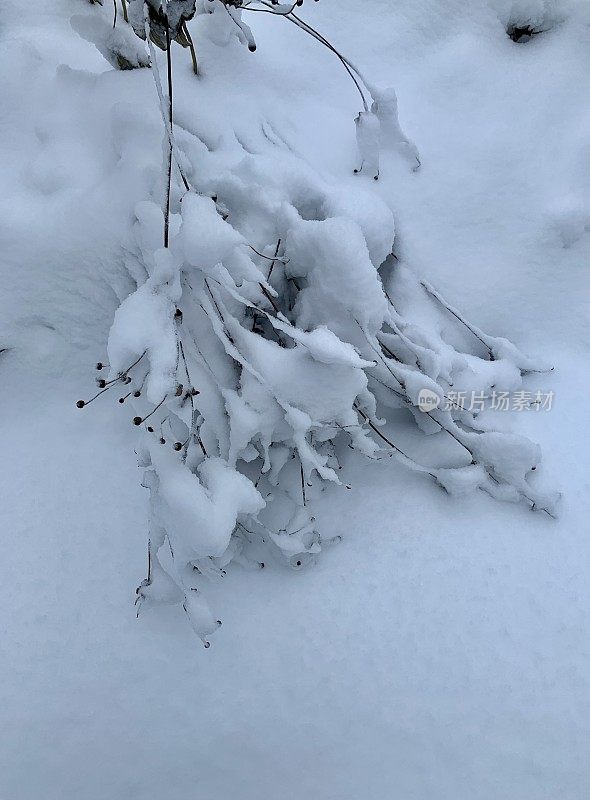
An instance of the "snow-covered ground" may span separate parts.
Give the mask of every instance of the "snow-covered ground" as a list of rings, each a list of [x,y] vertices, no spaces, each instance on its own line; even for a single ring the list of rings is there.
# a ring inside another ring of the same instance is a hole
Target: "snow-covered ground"
[[[489,0],[339,0],[306,3],[302,12],[375,81],[397,86],[402,125],[420,148],[423,166],[416,175],[392,156],[385,157],[377,190],[396,213],[399,258],[433,283],[476,324],[557,365],[553,374],[527,377],[527,388],[554,391],[552,411],[508,414],[507,425],[543,444],[545,482],[565,492],[559,521],[483,495],[453,498],[396,463],[349,462],[345,476],[351,486],[317,508],[322,531],[344,536],[312,569],[295,573],[273,565],[255,574],[232,566],[223,582],[209,587],[210,601],[225,624],[206,651],[176,609],[156,609],[134,618],[134,589],[144,576],[147,507],[134,456],[135,429],[111,400],[80,413],[73,403],[89,391],[92,364],[104,356],[108,329],[120,298],[132,289],[121,280],[121,244],[135,203],[144,197],[162,152],[159,111],[150,71],[115,72],[70,26],[71,15],[101,13],[81,0],[6,0],[0,20],[0,153],[0,349],[0,389],[2,557],[0,561],[0,800],[177,800],[181,798],[297,800],[581,800],[590,796],[590,688],[589,397],[590,115],[590,18],[579,5],[553,3],[563,14],[551,30],[519,45],[505,35],[506,3]],[[256,32],[258,52],[199,47],[205,79],[194,79],[187,53],[175,48],[176,117],[199,129],[200,109],[215,93],[243,142],[260,147],[260,120],[269,121],[314,167],[354,186],[354,124],[359,100],[338,61],[289,23],[260,13],[249,20]],[[140,105],[141,148],[133,148],[134,124],[127,105],[135,101]]]

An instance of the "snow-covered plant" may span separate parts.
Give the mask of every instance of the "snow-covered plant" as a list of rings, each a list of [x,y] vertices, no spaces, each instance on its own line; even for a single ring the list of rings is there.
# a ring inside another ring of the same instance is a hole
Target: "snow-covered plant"
[[[515,390],[528,372],[544,369],[502,338],[490,337],[464,319],[432,286],[418,278],[394,256],[395,226],[391,211],[371,190],[372,181],[352,191],[322,177],[288,148],[276,146],[259,153],[247,153],[238,141],[224,136],[213,153],[187,130],[175,131],[172,103],[171,43],[194,9],[184,0],[130,0],[130,20],[143,8],[143,36],[166,43],[168,90],[164,93],[154,51],[151,56],[165,124],[164,181],[153,188],[153,197],[138,202],[129,242],[125,243],[127,268],[138,286],[116,311],[108,343],[109,377],[98,379],[100,394],[118,386],[121,405],[134,405],[133,423],[141,430],[136,451],[150,499],[149,570],[137,591],[137,607],[156,602],[180,603],[204,644],[219,625],[202,595],[199,576],[221,578],[232,560],[257,569],[273,556],[296,570],[313,562],[327,542],[315,525],[314,502],[320,490],[341,485],[342,463],[351,451],[372,460],[395,457],[451,494],[480,489],[498,499],[527,502],[531,507],[554,515],[557,496],[537,490],[531,478],[540,461],[539,447],[517,435],[493,430],[490,416],[443,404],[459,389],[488,395],[494,390]],[[390,143],[416,168],[419,154],[399,127],[395,91],[372,88],[355,67],[338,54],[357,84],[364,103],[357,125],[363,172],[377,177],[379,148]],[[438,449],[426,465],[400,446],[386,412],[404,408]],[[216,36],[221,22],[246,34],[240,15],[252,5],[204,0],[195,11],[215,14]],[[293,20],[293,7],[262,2],[256,5]]]

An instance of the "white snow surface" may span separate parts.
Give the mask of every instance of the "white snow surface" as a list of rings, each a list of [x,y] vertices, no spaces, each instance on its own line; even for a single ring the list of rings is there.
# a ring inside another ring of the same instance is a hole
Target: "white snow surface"
[[[205,650],[176,604],[144,608],[136,620],[134,591],[144,577],[148,500],[139,483],[131,412],[110,399],[79,412],[74,400],[93,394],[92,366],[106,357],[108,332],[119,304],[147,277],[145,304],[165,320],[174,312],[174,295],[149,294],[149,279],[168,266],[160,257],[142,267],[130,247],[129,227],[142,254],[160,248],[161,213],[149,197],[163,166],[162,119],[150,69],[117,71],[69,24],[72,16],[112,13],[79,0],[5,0],[0,17],[0,154],[0,350],[1,486],[0,782],[0,800],[178,800],[189,797],[223,800],[583,800],[590,795],[590,551],[589,414],[590,101],[590,15],[584,2],[476,0],[320,0],[299,10],[379,87],[395,86],[406,146],[382,147],[379,180],[351,174],[358,161],[354,122],[360,98],[337,59],[296,27],[265,14],[246,15],[258,44],[254,54],[234,39],[224,48],[199,37],[200,28],[215,28],[220,18],[189,22],[203,75],[195,79],[187,51],[174,47],[176,137],[210,173],[199,177],[215,190],[215,151],[257,154],[257,164],[242,163],[243,178],[273,173],[272,148],[303,157],[318,174],[318,209],[301,206],[291,270],[318,282],[325,303],[314,308],[301,297],[300,321],[320,325],[339,299],[336,273],[316,271],[315,215],[320,209],[343,253],[362,267],[355,276],[359,295],[373,292],[371,263],[381,263],[393,236],[393,218],[371,219],[369,203],[353,207],[347,189],[379,194],[394,214],[397,255],[478,327],[557,367],[551,374],[529,374],[525,388],[555,392],[551,412],[506,412],[506,425],[542,445],[544,480],[565,493],[559,520],[475,493],[450,497],[423,477],[391,459],[375,462],[349,457],[339,475],[344,487],[314,508],[322,538],[343,537],[308,568],[294,573],[276,561],[254,572],[232,563],[224,578],[207,586],[208,607],[195,594],[192,624],[203,637],[224,621]],[[198,238],[181,237],[186,257],[213,271],[228,238],[211,200],[193,196],[182,211],[204,227]],[[147,349],[159,375],[149,394],[154,402],[171,387],[174,342],[156,340],[141,307],[132,350],[111,346],[117,371]],[[322,327],[313,327],[290,352],[293,364],[316,358],[338,375],[362,359]],[[211,550],[221,553],[239,510],[261,508],[262,499],[245,480],[216,522]],[[258,279],[246,247],[236,234],[233,278]],[[504,33],[510,20],[552,28],[517,45]],[[383,319],[382,297],[376,291],[374,305],[350,309],[369,330]],[[429,452],[400,412],[395,441]],[[459,491],[481,480],[469,467],[444,477]],[[298,177],[285,160],[275,177],[296,191]],[[224,466],[214,461],[205,484],[211,497]],[[194,511],[177,503],[178,483],[168,489],[177,519]],[[239,170],[218,179],[239,192]],[[342,214],[357,224],[343,240]],[[321,396],[307,412],[321,416]],[[414,141],[422,166],[413,172]],[[78,30],[104,30],[78,22]]]

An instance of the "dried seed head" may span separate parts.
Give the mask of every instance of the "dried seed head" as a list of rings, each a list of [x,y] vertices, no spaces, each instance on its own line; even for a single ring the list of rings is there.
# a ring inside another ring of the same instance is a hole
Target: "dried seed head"
[[[119,403],[122,404],[125,402],[125,397],[120,397],[118,400]]]
[[[96,369],[98,370],[102,370],[103,369],[105,365],[101,362],[98,362],[96,365]]]
[[[133,396],[137,398],[137,396],[138,398],[141,394],[140,390],[136,390],[133,392]]]
[[[181,450],[183,446],[181,442],[175,442],[173,447],[175,451],[179,451]]]
[[[166,442],[165,438],[161,437],[160,438],[160,444],[164,445]]]
[[[142,421],[143,421],[141,417],[137,416],[133,418],[133,421],[134,425],[138,426],[141,425]]]
[[[85,405],[85,401],[83,400],[78,400],[76,404],[77,408],[83,408]]]
[[[104,379],[96,379],[97,386],[100,388],[105,388],[106,386],[106,380]]]
[[[147,426],[147,428],[148,432],[153,433],[154,431],[154,430],[152,426]]]

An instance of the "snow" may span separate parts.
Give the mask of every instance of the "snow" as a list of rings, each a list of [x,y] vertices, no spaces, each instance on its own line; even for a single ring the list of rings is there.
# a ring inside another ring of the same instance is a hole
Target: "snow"
[[[223,625],[206,651],[176,608],[143,609],[136,621],[132,594],[145,566],[146,493],[137,483],[132,431],[104,405],[83,418],[69,402],[77,386],[47,381],[42,397],[15,364],[6,378],[2,400],[3,440],[12,462],[1,478],[10,485],[10,504],[2,504],[2,528],[7,535],[1,567],[2,606],[7,609],[2,640],[2,792],[7,799],[37,798],[40,786],[49,798],[182,797],[196,790],[213,798],[271,796],[290,798],[387,797],[394,791],[416,797],[583,798],[589,786],[585,745],[588,735],[588,548],[582,514],[589,512],[586,481],[573,444],[590,433],[585,420],[545,415],[542,427],[555,469],[568,476],[568,503],[559,522],[478,495],[452,499],[395,463],[364,464],[351,478],[353,489],[322,514],[321,528],[343,535],[343,542],[323,554],[312,569],[289,574],[272,564],[253,574],[234,567],[220,583],[207,585],[209,601]],[[577,395],[578,375],[566,366],[558,384],[564,401]],[[36,451],[22,446],[22,438],[35,437]],[[45,487],[32,497],[30,486]]]
[[[420,167],[420,160],[419,153],[415,144],[409,140],[400,127],[398,115],[398,104],[396,92],[390,87],[384,90],[371,89],[374,100],[372,109],[378,120],[380,129],[379,144],[380,148],[392,148],[397,149],[406,156],[414,172]]]
[[[298,324],[304,328],[314,324],[345,319],[351,316],[361,324],[371,326],[379,326],[385,315],[386,304],[375,268],[370,259],[369,252],[360,227],[350,220],[339,217],[325,220],[321,222],[303,220],[292,228],[288,244],[290,260],[287,269],[292,277],[307,277],[309,288],[301,291]]]
[[[376,181],[379,176],[380,127],[380,123],[377,115],[370,111],[361,111],[355,119],[357,143],[360,160],[360,164],[357,170],[360,173],[365,172]]]
[[[186,595],[183,603],[183,607],[189,619],[191,626],[207,648],[211,646],[206,637],[214,632],[221,626],[221,620],[215,620],[209,607],[201,592],[199,592],[196,588],[192,588]]]
[[[92,363],[104,359],[108,329],[131,302],[136,281],[164,320],[174,313],[176,259],[168,262],[161,249],[162,122],[150,69],[113,72],[97,50],[70,27],[71,15],[110,13],[72,0],[18,4],[9,0],[0,31],[5,100],[0,111],[0,151],[8,153],[0,182],[1,298],[0,353],[4,548],[0,571],[4,623],[0,646],[0,796],[9,800],[211,797],[343,800],[358,798],[583,800],[590,790],[587,761],[589,686],[588,418],[584,411],[588,382],[588,88],[578,77],[590,66],[588,14],[580,3],[423,2],[371,3],[306,3],[301,12],[381,86],[396,85],[402,129],[419,145],[422,167],[414,173],[398,148],[381,150],[379,182],[353,175],[358,98],[338,59],[284,20],[250,14],[258,51],[197,41],[223,9],[190,23],[206,82],[195,79],[187,51],[174,47],[178,137],[191,157],[197,190],[183,199],[211,208],[216,170],[225,171],[218,189],[258,174],[263,187],[275,167],[276,196],[234,198],[233,217],[259,221],[266,245],[276,220],[293,220],[292,251],[285,270],[317,282],[327,302],[302,308],[297,346],[248,354],[254,371],[292,390],[298,364],[347,377],[330,404],[362,389],[362,365],[373,356],[363,340],[335,345],[332,305],[359,318],[371,336],[390,310],[377,290],[375,271],[393,245],[393,218],[381,209],[377,226],[370,201],[354,201],[355,192],[378,193],[395,214],[397,257],[483,332],[498,359],[481,375],[481,359],[452,356],[448,342],[469,334],[444,310],[418,304],[415,283],[398,278],[400,325],[421,359],[416,329],[426,330],[435,355],[427,371],[433,382],[452,372],[465,388],[499,379],[519,385],[511,360],[525,371],[555,364],[552,373],[524,375],[524,387],[556,392],[551,413],[501,414],[517,449],[505,468],[527,455],[517,475],[538,462],[538,450],[521,442],[522,433],[543,446],[543,484],[565,491],[559,520],[464,489],[482,484],[481,468],[433,469],[451,497],[424,475],[387,458],[340,457],[338,495],[309,491],[313,507],[293,515],[264,570],[246,571],[223,553],[236,515],[262,507],[263,499],[246,478],[231,490],[233,505],[219,508],[211,499],[234,474],[220,460],[203,461],[202,483],[156,442],[148,448],[165,481],[179,543],[194,534],[199,555],[220,554],[209,581],[197,576],[198,592],[176,593],[158,571],[169,567],[166,545],[159,550],[154,591],[172,604],[162,608],[146,597],[137,620],[134,589],[144,578],[149,503],[136,466],[136,428],[109,392],[81,413],[73,404],[92,384]],[[210,430],[205,442],[225,441],[222,408],[240,396],[216,396],[205,364],[188,362]],[[151,345],[145,307],[108,354],[115,375]],[[278,406],[280,423],[301,431],[327,402],[301,390]],[[424,463],[440,463],[399,410],[382,430]],[[294,150],[319,172],[316,196],[284,209],[298,179]],[[154,372],[167,377],[150,394],[154,403],[170,388],[177,353],[172,330]],[[520,45],[509,40],[504,29],[512,18],[537,24],[559,20],[558,25]],[[328,274],[318,271],[321,225],[342,257]],[[251,265],[239,277],[254,283],[264,264],[240,245]],[[279,444],[268,453],[275,471],[290,469]],[[286,159],[274,167],[268,136],[272,128]],[[363,267],[348,287],[349,271],[337,268],[348,260]],[[486,430],[482,440],[503,456]]]
[[[273,326],[287,334],[306,348],[314,360],[327,364],[339,364],[362,368],[372,364],[360,358],[358,353],[353,346],[338,339],[330,329],[325,326],[319,326],[312,331],[306,332],[285,324],[273,319]]]
[[[237,246],[246,244],[243,238],[228,224],[223,221],[215,209],[215,203],[209,198],[190,193],[183,198],[182,207],[183,224],[181,230],[181,238],[185,258],[189,264],[196,266],[208,271],[212,269],[227,258]]]
[[[167,449],[153,444],[150,448],[151,463],[159,480],[159,490],[156,505],[156,517],[166,531],[175,555],[188,553],[185,561],[209,557],[221,557],[228,547],[230,538],[240,514],[257,514],[264,506],[264,501],[251,482],[243,475],[238,474],[219,459],[208,459],[200,465],[198,478]]]
[[[172,389],[176,372],[177,346],[173,323],[174,307],[169,298],[156,292],[146,283],[135,293],[126,298],[116,312],[108,343],[108,353],[110,368],[110,380],[114,380],[118,374],[123,373],[141,356],[146,353],[150,363],[150,373],[147,381],[146,394],[149,401],[158,404]],[[134,386],[142,385],[136,381]]]
[[[102,18],[76,15],[70,19],[72,26],[83,38],[96,45],[99,51],[113,67],[120,69],[132,69],[140,67],[149,67],[149,59],[137,39],[129,28],[119,27],[114,28]]]

